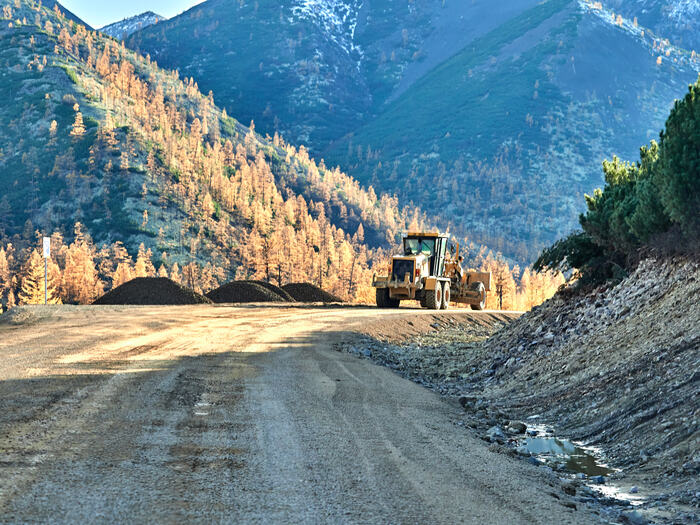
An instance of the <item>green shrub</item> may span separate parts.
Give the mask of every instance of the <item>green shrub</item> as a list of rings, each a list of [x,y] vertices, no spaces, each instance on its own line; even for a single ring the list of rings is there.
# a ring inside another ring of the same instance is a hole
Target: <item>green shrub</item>
[[[653,177],[653,181],[659,193],[659,199],[665,212],[672,222],[679,224],[687,234],[692,235],[700,232],[700,77],[698,82],[691,86],[689,92],[683,100],[677,101],[666,123],[666,130],[661,135],[659,158]]]
[[[64,65],[60,67],[66,72],[66,73],[69,78],[73,84],[78,84],[78,78],[77,74],[73,68]]]

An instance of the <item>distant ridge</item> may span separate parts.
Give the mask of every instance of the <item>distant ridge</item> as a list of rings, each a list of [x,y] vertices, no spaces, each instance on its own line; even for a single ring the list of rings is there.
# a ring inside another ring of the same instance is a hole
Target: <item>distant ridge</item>
[[[123,20],[105,26],[100,29],[101,32],[119,40],[123,40],[135,32],[167,19],[166,18],[151,11],[148,11],[141,14],[123,19]]]
[[[91,26],[71,12],[58,2],[54,0],[43,0],[43,5],[51,9],[54,9],[54,6],[58,5],[59,8],[63,13],[65,17],[78,23],[84,25],[87,29],[94,30]]]

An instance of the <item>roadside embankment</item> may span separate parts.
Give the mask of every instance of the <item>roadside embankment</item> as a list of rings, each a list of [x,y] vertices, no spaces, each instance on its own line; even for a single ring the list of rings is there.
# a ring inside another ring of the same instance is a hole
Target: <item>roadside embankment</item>
[[[526,422],[525,428],[549,429],[554,434],[596,448],[615,472],[596,480],[601,484],[615,483],[624,490],[642,495],[644,515],[658,521],[697,522],[700,499],[700,432],[700,264],[685,260],[660,262],[648,260],[617,287],[603,288],[584,296],[566,297],[559,295],[493,334],[493,328],[470,326],[445,326],[434,332],[392,343],[368,336],[345,346],[348,351],[371,358],[445,395],[458,398],[465,409],[465,424],[478,430],[483,437],[528,457],[529,452],[522,447],[523,428],[513,422]],[[571,475],[570,465],[553,463],[548,466]]]

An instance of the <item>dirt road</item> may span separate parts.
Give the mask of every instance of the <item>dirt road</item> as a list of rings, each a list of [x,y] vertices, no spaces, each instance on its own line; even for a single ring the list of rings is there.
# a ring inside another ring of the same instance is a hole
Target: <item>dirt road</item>
[[[371,321],[436,314],[419,311],[381,312],[375,309],[242,308],[199,306],[158,308],[88,307],[40,309],[0,325],[0,515],[2,522],[90,522],[139,521],[410,523],[592,523],[598,518],[586,509],[568,509],[550,477],[524,462],[489,452],[486,445],[457,424],[459,408],[383,368],[332,349],[333,342]],[[449,315],[477,315],[485,322],[502,319],[499,315],[463,313]]]

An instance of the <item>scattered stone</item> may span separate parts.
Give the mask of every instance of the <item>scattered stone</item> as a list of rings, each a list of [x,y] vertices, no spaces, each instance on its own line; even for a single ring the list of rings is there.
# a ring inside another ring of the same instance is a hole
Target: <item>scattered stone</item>
[[[572,483],[564,483],[563,482],[562,487],[563,492],[571,496],[575,496],[576,494],[576,486]]]
[[[460,405],[466,410],[473,409],[476,401],[477,401],[476,398],[464,396],[460,396],[458,402],[459,400]]]
[[[626,522],[632,525],[645,525],[649,522],[637,511],[628,511],[622,513],[621,516]]]
[[[639,491],[638,487],[636,486],[632,486],[629,491],[632,494],[637,494]]]
[[[597,484],[605,484],[606,482],[606,477],[601,475],[597,475],[599,476],[594,476],[589,478],[592,483]]]
[[[523,423],[519,421],[510,421],[507,426],[507,431],[512,434],[522,434],[526,432],[527,426]]]
[[[486,435],[490,441],[505,441],[505,435],[502,429],[498,426],[493,426],[487,431]]]
[[[518,454],[525,457],[529,457],[532,455],[526,446],[520,446],[515,449]]]

